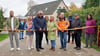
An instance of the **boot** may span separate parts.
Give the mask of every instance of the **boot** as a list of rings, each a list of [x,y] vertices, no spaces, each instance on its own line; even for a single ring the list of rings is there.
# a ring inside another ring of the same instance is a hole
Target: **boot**
[[[54,48],[52,47],[48,50],[52,50]]]
[[[55,47],[54,46],[52,50],[55,51]]]
[[[74,44],[73,40],[72,43],[73,44]]]

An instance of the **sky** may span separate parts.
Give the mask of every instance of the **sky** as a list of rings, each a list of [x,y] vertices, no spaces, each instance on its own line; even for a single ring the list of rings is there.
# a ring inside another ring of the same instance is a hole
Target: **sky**
[[[16,16],[20,16],[18,15],[24,16],[28,11],[27,12],[28,4],[29,0],[0,0],[0,7],[2,7],[6,10],[4,14],[5,17],[9,17],[9,11],[12,10],[14,11],[14,15]],[[70,6],[70,3],[73,2],[75,3],[77,7],[81,7],[81,4],[84,3],[85,0],[64,0],[65,4],[68,6]],[[33,0],[36,4],[40,4],[49,2],[54,1],[56,0]]]

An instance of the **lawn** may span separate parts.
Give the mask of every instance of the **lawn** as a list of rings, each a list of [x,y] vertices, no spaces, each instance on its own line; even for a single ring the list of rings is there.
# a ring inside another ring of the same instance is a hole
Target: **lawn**
[[[9,35],[7,34],[1,34],[0,37],[0,41],[2,41],[9,37]]]
[[[96,45],[92,45],[92,49],[93,48],[100,52],[100,45],[98,48]],[[81,41],[84,43],[85,43],[85,39],[81,37]]]

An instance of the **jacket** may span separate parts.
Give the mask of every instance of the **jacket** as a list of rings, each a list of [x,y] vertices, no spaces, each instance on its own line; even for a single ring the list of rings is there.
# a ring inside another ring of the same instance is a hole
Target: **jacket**
[[[24,21],[22,25],[20,20],[19,24],[19,28],[18,29],[24,30],[25,23]]]
[[[72,24],[72,28],[77,28],[82,27],[82,21],[79,17],[78,19],[75,19]],[[82,33],[82,30],[80,29],[78,30],[74,30],[74,33]]]
[[[38,30],[41,28],[41,29],[45,28],[46,30],[47,27],[46,22],[44,17],[41,18],[37,16],[32,20],[34,23],[35,29]]]
[[[19,20],[18,19],[14,17],[14,29],[18,29],[19,25]],[[6,22],[7,28],[7,29],[11,29],[11,17],[9,17]]]
[[[49,22],[48,20],[47,26],[47,30],[57,30],[57,26],[56,21]],[[49,31],[48,34],[48,39],[51,40],[56,40],[56,31],[53,32]]]
[[[69,28],[73,27],[72,26],[72,24],[75,19],[73,16],[69,16],[68,19],[70,24]],[[70,17],[71,17],[71,18],[70,19]]]
[[[59,19],[57,20],[58,30],[62,32],[64,32],[66,29],[67,31],[67,29],[69,26],[70,25],[68,19],[64,18],[66,19],[60,19],[62,20]],[[63,30],[60,29],[64,28],[63,29]]]
[[[86,20],[86,26],[96,26],[96,23],[94,19],[88,20],[90,19]],[[91,34],[95,33],[95,27],[91,28],[87,28],[85,29],[85,33]]]
[[[35,33],[32,31],[26,31],[26,36],[27,35],[31,35]],[[30,30],[34,30],[34,23],[32,23],[32,28],[28,29]],[[28,26],[27,28],[27,22],[24,27],[25,30],[27,30]]]

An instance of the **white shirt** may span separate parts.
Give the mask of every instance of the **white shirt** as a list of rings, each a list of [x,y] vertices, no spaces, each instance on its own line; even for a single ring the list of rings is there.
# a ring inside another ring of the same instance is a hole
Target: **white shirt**
[[[12,17],[11,20],[11,29],[14,29],[14,17]]]

